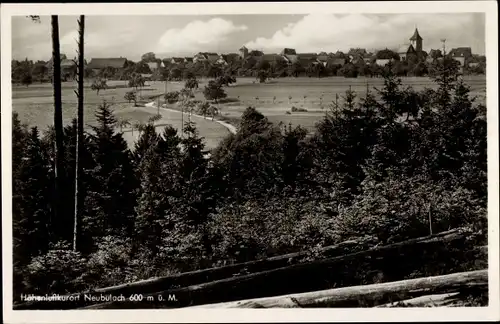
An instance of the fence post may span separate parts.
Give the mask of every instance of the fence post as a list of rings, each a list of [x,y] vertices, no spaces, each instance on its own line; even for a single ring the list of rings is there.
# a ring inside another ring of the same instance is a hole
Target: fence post
[[[432,214],[431,203],[429,203],[428,211],[428,215],[429,225],[430,235],[434,234],[433,233],[432,226]]]

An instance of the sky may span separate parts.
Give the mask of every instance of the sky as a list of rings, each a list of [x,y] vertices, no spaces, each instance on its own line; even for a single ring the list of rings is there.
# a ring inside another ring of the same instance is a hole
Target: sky
[[[371,51],[387,48],[394,49],[407,43],[417,27],[422,38],[424,51],[442,47],[441,39],[446,39],[446,48],[471,47],[474,54],[485,54],[485,18],[483,13],[415,14],[325,14],[290,15],[262,14],[242,15],[201,15],[115,16],[86,16],[85,45],[85,56],[88,60],[93,57],[123,57],[137,61],[143,53],[154,52],[158,58],[177,56],[192,56],[198,52],[237,53],[239,48],[244,45],[250,49],[257,49],[269,53],[279,53],[284,47],[295,48],[298,53],[347,51],[352,47],[361,47]],[[48,60],[51,55],[50,16],[42,16],[40,23],[32,22],[24,16],[12,17],[12,59]],[[76,56],[77,16],[59,16],[61,52],[72,58]]]

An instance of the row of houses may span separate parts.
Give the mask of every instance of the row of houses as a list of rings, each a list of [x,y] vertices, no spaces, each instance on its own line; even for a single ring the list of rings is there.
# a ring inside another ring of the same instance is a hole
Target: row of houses
[[[431,63],[436,57],[439,50],[432,50],[428,53],[423,50],[423,39],[416,28],[408,43],[403,45],[396,49],[386,49],[373,54],[362,48],[352,48],[346,53],[339,52],[333,53],[298,53],[294,48],[284,48],[280,53],[268,54],[258,50],[250,50],[244,46],[239,49],[238,53],[221,54],[210,52],[200,52],[192,57],[175,57],[146,63],[152,72],[169,65],[173,65],[205,63],[222,66],[245,63],[251,60],[256,63],[261,62],[284,66],[296,64],[306,67],[311,65],[336,66],[342,66],[348,63],[357,64],[361,62],[368,63],[374,63],[380,66],[385,66],[395,58],[381,55],[384,50],[389,56],[396,53],[400,60],[408,60],[412,57],[418,61]],[[128,61],[126,58],[92,58],[86,67],[96,71],[108,68],[120,69],[125,68]],[[460,47],[450,50],[449,55],[460,62],[461,69],[467,66],[474,66],[480,64],[473,57],[471,47]],[[74,70],[75,64],[73,60],[68,60],[64,55],[61,62],[62,73],[70,73]],[[49,61],[49,66],[53,63]]]

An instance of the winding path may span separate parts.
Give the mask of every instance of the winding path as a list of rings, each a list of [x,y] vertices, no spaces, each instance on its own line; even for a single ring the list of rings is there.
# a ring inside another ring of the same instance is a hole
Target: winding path
[[[214,119],[213,121],[209,118],[204,117],[196,114],[191,114],[191,118],[194,119],[199,118],[197,127],[200,134],[204,139],[206,147],[210,149],[217,147],[221,140],[229,133],[236,133],[237,129],[236,127],[226,122]],[[182,124],[182,112],[178,110],[160,107],[160,114],[162,118],[154,123],[158,133],[161,132],[163,127],[169,125],[174,126],[174,128],[180,129]],[[129,148],[133,148],[139,135],[138,131],[129,127],[123,127],[122,131],[124,139],[128,142]],[[151,102],[142,107],[135,107],[135,109],[150,113],[157,113],[157,105],[153,102]],[[185,116],[186,117],[188,113],[184,112]],[[188,118],[183,119],[188,120]]]
[[[235,126],[223,121],[215,119],[212,119],[212,121],[216,122],[222,125],[228,129],[231,133],[236,134],[237,130]],[[189,113],[184,112],[180,112],[180,111],[168,108],[160,107],[160,109],[173,112],[188,114]],[[156,104],[156,102],[152,101],[152,102],[145,104],[145,107],[158,108]],[[193,116],[207,120],[205,117],[197,114],[192,113],[191,116]]]

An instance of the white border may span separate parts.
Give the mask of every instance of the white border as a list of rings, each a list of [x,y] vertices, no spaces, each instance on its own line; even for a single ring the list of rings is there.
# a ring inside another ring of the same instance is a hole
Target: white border
[[[3,275],[3,307],[5,323],[86,323],[99,322],[103,323],[152,322],[246,322],[267,321],[271,322],[308,321],[312,322],[327,321],[449,321],[500,320],[499,281],[498,192],[498,72],[498,22],[496,1],[473,1],[391,2],[377,2],[311,3],[307,2],[283,3],[174,3],[166,4],[152,3],[98,4],[1,4],[1,57],[2,89],[1,104],[3,117],[1,122],[2,146],[2,179]],[[487,95],[488,119],[488,161],[489,261],[490,306],[485,308],[447,308],[355,309],[282,309],[278,310],[230,309],[210,309],[196,310],[190,309],[164,310],[36,311],[12,311],[12,226],[11,211],[11,98],[10,68],[11,53],[11,16],[36,14],[41,15],[57,14],[62,15],[151,15],[268,14],[303,14],[324,12],[347,13],[439,13],[484,12],[486,17]]]

